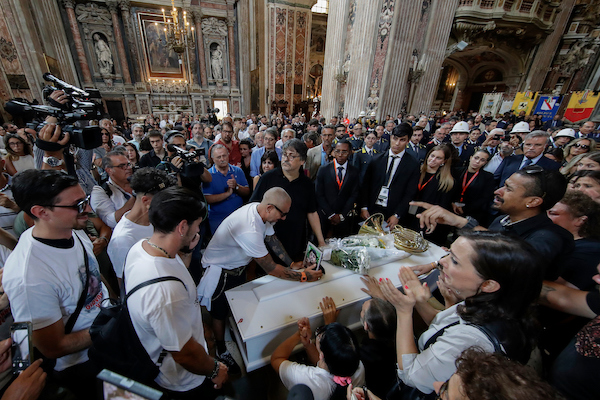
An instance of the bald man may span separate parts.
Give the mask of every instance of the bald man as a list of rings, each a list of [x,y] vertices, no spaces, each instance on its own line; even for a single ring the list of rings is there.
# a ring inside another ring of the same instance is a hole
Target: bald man
[[[198,293],[201,304],[207,307],[213,319],[213,327],[217,348],[217,357],[227,365],[233,375],[239,369],[225,345],[224,338],[226,317],[230,313],[224,292],[246,282],[246,267],[253,259],[266,273],[282,279],[304,282],[319,280],[323,272],[310,269],[299,271],[303,266],[302,260],[294,263],[273,231],[273,226],[277,221],[285,219],[290,209],[292,201],[287,192],[279,187],[274,187],[266,191],[261,202],[249,203],[230,214],[219,226],[205,251],[201,264],[206,269],[198,287]],[[287,266],[275,263],[268,250],[268,246]]]

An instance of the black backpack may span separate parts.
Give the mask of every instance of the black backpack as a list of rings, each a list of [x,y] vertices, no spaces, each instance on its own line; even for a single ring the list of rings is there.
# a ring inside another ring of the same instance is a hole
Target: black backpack
[[[126,295],[122,301],[115,303],[108,307],[102,307],[89,330],[92,344],[88,351],[89,358],[98,370],[107,369],[139,382],[147,384],[153,382],[159,372],[159,368],[167,351],[161,352],[158,362],[154,363],[141,343],[133,325],[127,306],[127,299],[137,291],[146,286],[165,281],[178,281],[185,285],[178,277],[168,276],[148,280],[136,286]]]

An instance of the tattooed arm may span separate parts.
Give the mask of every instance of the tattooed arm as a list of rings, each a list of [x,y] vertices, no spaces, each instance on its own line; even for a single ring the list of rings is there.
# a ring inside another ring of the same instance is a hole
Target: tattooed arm
[[[283,279],[295,281],[301,281],[302,277],[302,272],[297,271],[287,267],[275,263],[270,254],[265,255],[267,256],[255,259],[260,266],[267,273],[273,276]],[[304,271],[308,281],[315,281],[321,278],[323,272],[312,270],[308,268]]]
[[[545,305],[551,308],[571,314],[588,318],[593,318],[597,316],[589,307],[586,300],[587,292],[565,286],[554,282],[544,281],[539,300],[540,304]]]
[[[289,267],[293,262],[293,261],[286,251],[284,247],[276,235],[265,236],[265,242],[272,252],[282,261]]]

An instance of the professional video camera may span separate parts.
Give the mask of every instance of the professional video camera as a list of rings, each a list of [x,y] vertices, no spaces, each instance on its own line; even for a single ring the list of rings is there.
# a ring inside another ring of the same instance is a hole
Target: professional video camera
[[[199,177],[204,173],[205,165],[199,161],[199,157],[205,155],[205,150],[193,148],[185,149],[168,143],[167,150],[172,156],[166,158],[155,168],[167,171],[169,173],[175,173],[179,172],[182,176],[191,178],[195,177]],[[179,170],[174,167],[171,161],[176,155],[183,160],[184,164]]]
[[[28,121],[26,127],[38,131],[45,125],[44,119],[48,116],[54,116],[57,120],[62,132],[68,132],[70,136],[68,144],[85,149],[93,149],[102,145],[102,136],[100,127],[94,126],[79,127],[72,124],[77,121],[98,119],[102,116],[101,111],[102,107],[99,101],[101,97],[97,89],[88,89],[84,90],[63,81],[49,73],[44,73],[43,78],[47,81],[51,82],[56,86],[48,85],[43,89],[44,98],[52,105],[43,105],[33,104],[23,99],[11,99],[5,105],[5,110],[15,116],[21,116]],[[51,93],[61,89],[68,97],[67,103],[61,104],[50,98]]]

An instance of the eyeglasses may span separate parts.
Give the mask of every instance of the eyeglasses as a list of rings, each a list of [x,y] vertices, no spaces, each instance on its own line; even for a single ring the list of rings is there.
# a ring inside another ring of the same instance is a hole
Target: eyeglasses
[[[283,153],[281,157],[283,159],[293,160],[293,159],[301,157],[299,155],[295,155],[290,153]]]
[[[284,218],[290,213],[288,212],[283,212],[280,208],[275,205],[271,203],[267,204],[272,206],[281,214],[282,218]]]
[[[132,163],[124,163],[114,166],[109,167],[112,168],[119,168],[123,170],[125,170],[132,167],[133,166]]]
[[[446,398],[446,394],[448,390],[449,379],[442,384],[436,397],[436,400],[443,400]]]
[[[89,203],[90,197],[89,194],[86,198],[73,205],[41,205],[44,207],[51,207],[68,208],[77,210],[80,214],[84,212],[88,205]]]
[[[585,145],[578,143],[576,144],[574,144],[573,147],[575,147],[587,150],[588,149],[591,147],[589,145]]]

